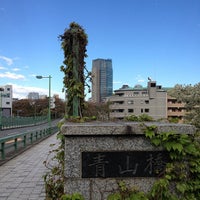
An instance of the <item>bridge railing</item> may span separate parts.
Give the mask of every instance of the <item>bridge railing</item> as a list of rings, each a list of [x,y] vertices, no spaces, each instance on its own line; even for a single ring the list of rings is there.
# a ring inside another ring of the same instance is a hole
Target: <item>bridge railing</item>
[[[0,138],[0,161],[4,160],[7,158],[12,157],[18,153],[22,150],[31,145],[32,145],[38,141],[43,139],[48,136],[57,132],[58,132],[58,128],[56,125],[55,127],[47,128],[24,133],[19,134],[15,135],[8,136],[3,138]]]
[[[1,129],[4,130],[4,129],[17,128],[26,126],[35,125],[41,124],[47,122],[47,116],[39,116],[35,117],[2,117],[1,122]]]

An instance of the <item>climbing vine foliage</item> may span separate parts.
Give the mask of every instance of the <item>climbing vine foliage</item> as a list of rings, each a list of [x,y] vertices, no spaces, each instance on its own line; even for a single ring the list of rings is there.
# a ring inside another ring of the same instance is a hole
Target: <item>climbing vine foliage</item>
[[[147,137],[151,140],[152,144],[158,147],[162,147],[168,151],[171,159],[171,162],[167,164],[165,172],[164,177],[156,181],[152,189],[148,195],[148,199],[153,200],[196,200],[200,199],[200,151],[199,138],[194,135],[180,134],[176,134],[172,132],[166,132],[157,134],[157,130],[156,126],[152,126],[146,128],[145,132]]]
[[[61,41],[61,45],[64,52],[64,59],[63,64],[60,68],[63,73],[64,71],[63,85],[64,83],[64,91],[66,92],[67,96],[67,114],[70,116],[78,116],[82,117],[82,113],[84,105],[84,89],[86,80],[90,75],[85,66],[85,63],[84,58],[87,57],[86,50],[87,52],[86,48],[88,41],[87,36],[82,27],[78,24],[74,22],[73,21],[70,25],[69,29],[66,29],[63,35],[60,35],[59,37]],[[87,71],[87,75],[84,74],[85,70]]]

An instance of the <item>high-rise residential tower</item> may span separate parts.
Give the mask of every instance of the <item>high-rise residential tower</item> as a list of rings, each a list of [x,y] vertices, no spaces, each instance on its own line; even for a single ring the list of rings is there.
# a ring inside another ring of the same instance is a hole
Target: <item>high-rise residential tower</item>
[[[92,101],[97,103],[102,102],[104,102],[106,98],[107,97],[111,96],[113,92],[113,77],[112,60],[110,59],[96,59],[92,61]]]

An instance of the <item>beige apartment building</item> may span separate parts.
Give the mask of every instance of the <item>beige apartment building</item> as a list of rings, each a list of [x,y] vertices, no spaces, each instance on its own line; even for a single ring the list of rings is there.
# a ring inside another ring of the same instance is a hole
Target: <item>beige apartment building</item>
[[[149,80],[148,84],[145,88],[140,85],[136,85],[136,86],[132,88],[127,85],[123,85],[121,89],[115,90],[115,91],[114,95],[109,98],[110,106],[110,117],[113,118],[122,119],[127,116],[134,115],[138,116],[142,114],[146,114],[152,117],[157,120],[158,119],[165,119],[168,117],[167,102],[167,91],[163,89],[162,88],[161,86],[156,84],[156,81]]]
[[[181,102],[178,102],[177,99],[168,95],[167,98],[167,102],[168,114],[167,112],[168,118],[175,118],[179,120],[179,123],[182,123],[185,115],[186,113],[185,103]]]
[[[146,114],[152,117],[156,120],[157,119],[174,119],[172,118],[178,119],[179,123],[183,122],[186,112],[185,103],[179,101],[175,98],[167,95],[167,89],[163,89],[160,85],[157,85],[155,81],[150,80],[147,87],[145,88],[140,85],[136,85],[136,86],[132,88],[127,85],[123,85],[120,89],[114,91],[114,95],[109,98],[110,106],[110,117],[113,118],[122,119],[127,116],[134,115],[138,116],[142,114]]]

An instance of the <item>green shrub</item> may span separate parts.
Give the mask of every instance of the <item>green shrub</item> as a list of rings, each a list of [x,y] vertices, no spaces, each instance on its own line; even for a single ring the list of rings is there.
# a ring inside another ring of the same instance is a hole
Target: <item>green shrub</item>
[[[84,200],[83,196],[82,195],[78,193],[75,193],[70,195],[68,194],[64,194],[61,198],[61,200]]]
[[[139,116],[133,115],[127,116],[125,119],[125,120],[130,121],[140,122],[149,121],[153,121],[153,118],[150,116],[146,114],[143,114]]]
[[[121,181],[121,183],[120,181],[118,185],[119,187],[119,188],[117,192],[109,195],[107,199],[108,200],[148,200],[148,199],[145,195],[145,193],[137,190],[138,189],[132,188],[128,188],[125,183],[126,182]]]
[[[139,121],[153,121],[153,118],[150,116],[146,114],[143,114],[138,117],[139,119]]]

